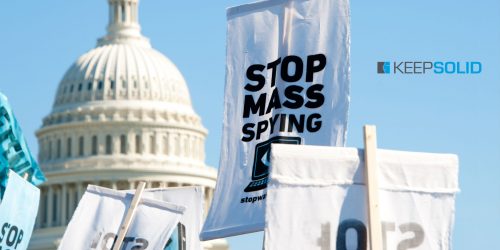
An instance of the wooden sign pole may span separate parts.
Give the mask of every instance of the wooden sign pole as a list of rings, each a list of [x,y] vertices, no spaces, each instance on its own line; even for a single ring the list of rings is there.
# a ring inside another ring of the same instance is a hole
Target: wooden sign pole
[[[145,187],[146,183],[142,181],[143,182],[139,182],[139,184],[137,188],[128,210],[125,218],[120,227],[117,239],[116,240],[112,249],[113,250],[119,250],[121,247],[124,239],[131,223],[134,217],[137,207],[139,203]]]
[[[367,191],[368,215],[368,221],[369,235],[371,250],[382,250],[383,243],[379,208],[378,187],[378,167],[376,157],[377,148],[376,127],[372,125],[364,125],[364,140],[365,170],[366,168],[365,176]]]

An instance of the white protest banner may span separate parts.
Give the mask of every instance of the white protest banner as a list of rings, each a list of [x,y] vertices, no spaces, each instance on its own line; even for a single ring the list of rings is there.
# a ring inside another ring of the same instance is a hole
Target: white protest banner
[[[201,229],[203,217],[203,204],[204,202],[203,191],[201,187],[180,187],[178,188],[169,188],[147,189],[143,192],[143,197],[153,199],[159,200],[183,206],[186,208],[181,218],[179,223],[167,243],[166,250],[203,250],[199,237]],[[135,191],[126,191],[132,193]]]
[[[264,213],[269,162],[270,143],[328,145],[343,146],[346,134],[350,76],[349,59],[350,30],[349,25],[349,0],[269,0],[240,6],[228,9],[227,52],[227,63],[222,146],[218,178],[213,202],[201,234],[202,240],[206,240],[264,230]]]
[[[7,175],[7,183],[5,193],[2,201],[0,205],[0,250],[23,250],[27,249],[34,225],[38,210],[40,195],[39,189],[27,181],[22,178],[10,169]]]
[[[68,226],[58,249],[63,250],[90,250],[94,249],[103,250],[111,250],[120,227],[121,223],[132,200],[134,195],[110,189],[89,185],[75,212]],[[129,228],[122,245],[122,250],[155,249],[164,249],[170,236],[176,227],[180,219],[185,208],[181,206],[160,201],[143,198],[138,206],[133,220]]]
[[[341,250],[352,249],[369,250],[367,227],[366,194],[364,172],[363,151],[352,148],[305,146],[273,145],[271,174],[268,190],[268,200],[266,210],[265,249],[276,249]],[[379,201],[384,249],[413,250],[450,250],[451,236],[454,218],[455,195],[458,190],[458,160],[457,155],[407,152],[384,150],[377,150],[377,164],[379,168]],[[298,233],[301,237],[292,237]]]

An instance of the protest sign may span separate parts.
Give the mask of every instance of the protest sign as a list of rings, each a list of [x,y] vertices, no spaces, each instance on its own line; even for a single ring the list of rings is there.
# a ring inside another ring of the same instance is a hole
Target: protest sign
[[[213,202],[201,234],[202,240],[207,240],[263,230],[264,226],[264,213],[268,175],[270,145],[274,143],[326,145],[343,146],[345,141],[349,100],[349,47],[350,39],[349,16],[349,4],[347,0],[322,1],[318,0],[270,0],[229,8],[227,15],[228,20],[227,41],[227,64],[222,145],[218,179]]]
[[[302,249],[335,250],[356,249],[365,250],[369,249],[367,227],[367,212],[365,178],[363,151],[352,148],[305,146],[273,145],[271,160],[272,164],[266,211],[265,249]],[[379,169],[379,199],[383,244],[383,249],[450,250],[451,238],[454,217],[455,194],[458,190],[458,159],[456,155],[407,152],[386,150],[377,150],[377,162]],[[300,237],[290,237],[300,232]]]
[[[4,197],[0,204],[0,250],[23,250],[27,249],[32,233],[38,210],[40,195],[40,190],[36,187],[21,177],[11,170],[9,170],[6,180],[7,183]]]
[[[44,182],[45,178],[36,161],[29,149],[20,127],[14,115],[6,97],[0,92],[0,198],[1,198],[6,187],[5,179],[9,168],[21,176],[27,175],[27,180],[33,184],[38,185]]]
[[[67,228],[60,244],[59,249],[63,250],[70,249],[74,250],[105,249],[112,249],[116,237],[127,210],[132,200],[133,195],[110,189],[90,185],[80,201],[76,210]],[[130,225],[123,242],[121,249],[125,250],[138,249],[163,249],[172,233],[176,227],[186,207],[160,201],[143,198],[136,209],[134,218]]]
[[[180,205],[186,208],[181,218],[179,223],[174,231],[167,244],[166,250],[199,250],[203,249],[199,238],[203,217],[203,204],[204,200],[203,195],[203,191],[201,187],[181,187],[177,188],[169,188],[147,189],[143,192],[143,197],[167,202]],[[134,191],[126,191],[130,193]]]

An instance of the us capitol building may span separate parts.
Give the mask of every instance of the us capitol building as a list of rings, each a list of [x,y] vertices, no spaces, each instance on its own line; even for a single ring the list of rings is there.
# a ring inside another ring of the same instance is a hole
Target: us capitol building
[[[209,207],[215,186],[217,174],[215,169],[206,165],[204,146],[207,131],[202,125],[200,117],[193,110],[188,89],[185,80],[174,64],[162,54],[152,48],[148,39],[141,35],[138,20],[138,0],[109,0],[109,22],[106,35],[98,40],[96,47],[77,59],[65,74],[58,88],[51,113],[44,118],[42,126],[36,133],[40,149],[39,162],[48,180],[41,188],[40,206],[35,228],[29,250],[51,250],[56,248],[75,209],[88,184],[97,185],[120,190],[136,188],[139,181],[146,181],[149,188],[175,187],[196,185],[204,187],[206,212]],[[224,239],[204,243],[206,249],[215,250],[229,249]]]

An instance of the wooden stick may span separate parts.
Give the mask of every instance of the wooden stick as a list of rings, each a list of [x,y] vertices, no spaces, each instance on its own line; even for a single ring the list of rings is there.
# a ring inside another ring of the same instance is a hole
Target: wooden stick
[[[141,181],[138,186],[135,193],[128,210],[125,218],[120,227],[117,239],[116,240],[112,249],[113,250],[119,250],[121,247],[124,239],[131,223],[134,217],[137,207],[139,203],[145,187],[146,183],[147,182]]]
[[[371,250],[382,250],[383,242],[379,208],[378,185],[378,169],[376,157],[377,148],[376,127],[372,125],[365,125],[364,127],[365,165],[366,171],[365,175],[367,191],[368,215],[368,222],[369,235]]]

